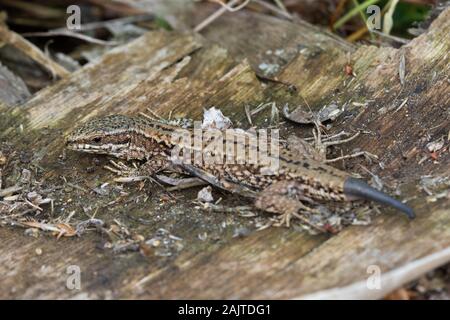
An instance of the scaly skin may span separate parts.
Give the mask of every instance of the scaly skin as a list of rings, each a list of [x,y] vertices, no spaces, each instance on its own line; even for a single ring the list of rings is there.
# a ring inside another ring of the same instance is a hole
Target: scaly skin
[[[182,131],[193,139],[194,131],[152,121],[142,117],[130,117],[122,115],[114,115],[89,121],[70,134],[66,142],[68,149],[97,154],[104,154],[127,160],[137,160],[146,161],[145,167],[151,175],[175,163],[191,174],[200,178],[215,186],[229,191],[256,198],[255,203],[257,207],[266,211],[297,216],[298,211],[309,209],[303,203],[309,201],[347,201],[359,198],[373,200],[396,208],[402,211],[410,218],[415,218],[412,209],[400,202],[372,188],[360,180],[353,178],[347,173],[310,158],[300,156],[281,146],[279,148],[278,169],[267,172],[267,165],[240,163],[235,155],[232,164],[223,163],[208,164],[203,162],[187,164],[172,156],[175,148],[188,150],[193,153],[199,151],[204,158],[207,151],[207,143],[197,145],[173,140],[173,133]],[[247,150],[252,148],[245,139],[244,146],[238,139],[235,145],[243,146]],[[236,132],[236,136],[242,135]]]

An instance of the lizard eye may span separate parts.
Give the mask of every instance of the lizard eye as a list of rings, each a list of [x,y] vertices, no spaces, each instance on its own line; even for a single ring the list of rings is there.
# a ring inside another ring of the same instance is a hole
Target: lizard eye
[[[97,143],[101,142],[101,137],[97,137],[92,140]]]

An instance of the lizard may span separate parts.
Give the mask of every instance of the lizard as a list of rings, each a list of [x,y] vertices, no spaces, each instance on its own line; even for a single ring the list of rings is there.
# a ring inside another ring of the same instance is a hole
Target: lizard
[[[199,178],[216,187],[254,199],[254,204],[257,209],[281,215],[280,221],[289,225],[289,221],[293,216],[302,219],[300,212],[320,213],[314,206],[318,202],[346,202],[360,199],[369,200],[392,207],[402,212],[410,219],[415,218],[415,213],[409,206],[370,186],[362,180],[307,155],[294,154],[288,147],[280,146],[278,156],[278,167],[274,170],[267,172],[267,165],[256,163],[252,164],[236,161],[210,164],[206,163],[184,163],[178,158],[173,158],[174,148],[186,147],[189,153],[196,151],[206,152],[205,144],[195,147],[191,143],[183,145],[180,141],[174,141],[173,135],[180,127],[151,120],[141,116],[129,116],[116,114],[90,120],[73,131],[66,138],[66,147],[71,150],[89,153],[107,155],[123,160],[145,162],[138,170],[150,176],[171,167],[178,166],[188,173]],[[193,129],[184,129],[190,136],[194,135]]]

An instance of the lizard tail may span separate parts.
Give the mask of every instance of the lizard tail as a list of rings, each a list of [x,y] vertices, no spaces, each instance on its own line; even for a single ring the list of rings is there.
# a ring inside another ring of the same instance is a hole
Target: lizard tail
[[[399,210],[403,212],[411,219],[415,218],[415,214],[412,208],[382,192],[379,191],[371,187],[365,182],[359,179],[350,177],[345,180],[344,186],[344,194],[355,197],[365,199],[372,200],[376,202],[390,206]]]

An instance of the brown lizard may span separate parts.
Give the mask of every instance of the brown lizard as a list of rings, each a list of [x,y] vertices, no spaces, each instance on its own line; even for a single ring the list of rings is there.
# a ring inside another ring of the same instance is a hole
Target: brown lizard
[[[393,207],[403,212],[411,219],[415,217],[413,210],[401,202],[371,187],[363,181],[355,178],[344,172],[307,156],[296,155],[288,148],[280,146],[278,156],[278,168],[268,173],[263,171],[267,169],[267,165],[243,163],[239,161],[209,164],[205,163],[184,163],[178,158],[173,158],[173,149],[182,147],[193,153],[197,149],[201,152],[206,153],[205,144],[195,147],[191,144],[187,145],[173,139],[173,134],[179,127],[165,124],[142,117],[132,117],[121,115],[114,115],[92,120],[77,129],[68,136],[66,144],[69,149],[89,153],[110,155],[120,159],[146,161],[138,170],[150,176],[175,164],[192,175],[196,176],[217,187],[246,196],[255,198],[255,206],[264,211],[281,214],[283,222],[289,223],[289,220],[293,215],[301,219],[300,212],[319,212],[307,204],[330,201],[339,202],[361,199],[370,200]],[[187,133],[192,136],[194,130],[190,129]]]

